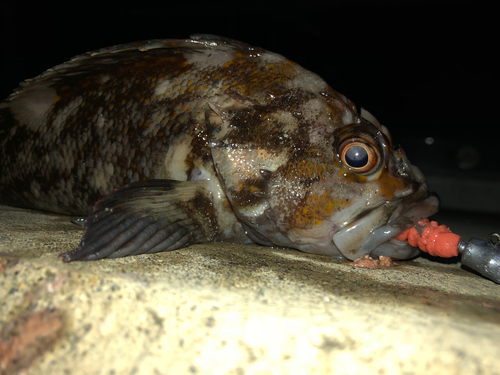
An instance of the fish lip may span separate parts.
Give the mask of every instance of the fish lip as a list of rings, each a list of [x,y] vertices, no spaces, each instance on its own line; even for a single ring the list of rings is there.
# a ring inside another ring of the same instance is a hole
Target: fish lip
[[[434,192],[428,192],[427,196],[423,199],[408,205],[406,210],[401,214],[390,218],[387,224],[397,231],[392,237],[392,238],[398,235],[405,230],[414,225],[423,219],[433,215],[438,212],[439,202],[439,196]],[[402,201],[400,205],[401,207],[403,205],[408,202]]]
[[[333,233],[332,240],[335,246],[344,257],[351,260],[357,259],[365,255],[369,255],[379,246],[390,240],[408,228],[414,225],[419,221],[436,213],[438,209],[439,201],[437,194],[429,191],[424,183],[416,192],[402,199],[393,211],[386,223],[370,231],[368,235],[360,223],[365,216],[358,220],[354,221],[334,234]],[[367,214],[369,215],[373,213],[374,217],[381,214],[383,209],[388,207],[388,204],[396,202],[393,201],[380,205]],[[348,245],[356,242],[350,242],[349,234],[353,236],[357,235],[362,237],[363,241],[361,245],[353,246]],[[358,225],[361,225],[357,234],[356,231]]]

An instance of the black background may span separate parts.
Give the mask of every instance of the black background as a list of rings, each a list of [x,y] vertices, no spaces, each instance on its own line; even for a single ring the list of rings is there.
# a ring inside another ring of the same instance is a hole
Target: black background
[[[185,38],[194,33],[209,33],[229,37],[279,53],[322,76],[334,89],[344,94],[358,106],[366,108],[389,128],[396,144],[401,144],[412,162],[420,167],[429,177],[447,177],[446,183],[459,184],[464,181],[496,184],[500,193],[499,134],[497,77],[498,63],[498,13],[494,10],[496,2],[472,1],[302,1],[273,2],[236,1],[232,2],[187,1],[169,2],[134,2],[132,6],[121,2],[116,5],[75,2],[1,2],[0,97],[5,98],[22,81],[78,54],[107,46],[140,40],[168,38]],[[477,206],[477,211],[499,212],[499,195],[484,197],[484,189],[475,190],[469,183],[467,195],[483,200]],[[445,201],[445,208],[476,210],[475,204],[462,207]],[[423,142],[428,137],[435,139],[431,146]]]

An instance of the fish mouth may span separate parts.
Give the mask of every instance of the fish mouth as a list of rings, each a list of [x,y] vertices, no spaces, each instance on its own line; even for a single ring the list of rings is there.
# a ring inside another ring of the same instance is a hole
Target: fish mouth
[[[391,256],[396,259],[405,259],[418,255],[418,249],[414,249],[404,242],[393,240],[393,238],[422,219],[435,214],[438,210],[439,200],[436,194],[428,191],[425,185],[421,185],[416,192],[400,200],[390,201],[378,206],[359,219],[351,223],[334,234],[332,239],[339,252],[347,259],[354,260],[370,254]]]

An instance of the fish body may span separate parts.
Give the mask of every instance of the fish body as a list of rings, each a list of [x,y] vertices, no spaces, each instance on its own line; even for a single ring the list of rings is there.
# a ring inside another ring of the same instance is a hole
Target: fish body
[[[369,254],[393,256],[400,259],[415,256],[415,250],[391,238],[437,210],[437,197],[429,192],[421,172],[409,163],[401,149],[393,149],[388,131],[369,114],[360,115],[351,101],[328,86],[324,80],[282,56],[229,39],[206,35],[198,35],[185,40],[156,40],[106,48],[78,56],[26,82],[0,105],[0,203],[74,215],[90,215],[85,222],[86,232],[79,247],[63,256],[64,260],[87,260],[177,249],[193,243],[216,241],[255,243],[353,259]]]

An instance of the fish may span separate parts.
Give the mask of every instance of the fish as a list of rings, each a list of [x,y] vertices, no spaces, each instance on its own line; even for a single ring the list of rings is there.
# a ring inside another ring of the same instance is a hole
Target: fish
[[[393,238],[438,210],[439,198],[430,191],[420,170],[410,163],[401,147],[393,146],[390,132],[366,110],[358,111],[351,101],[328,85],[322,78],[278,54],[231,39],[207,34],[196,34],[187,39],[149,40],[104,48],[77,56],[25,82],[0,104],[0,203],[14,206],[85,217],[83,237],[78,247],[61,255],[64,262],[112,258],[180,249],[196,243],[221,242],[256,244],[354,260],[368,255],[407,259],[417,256],[419,250]]]

